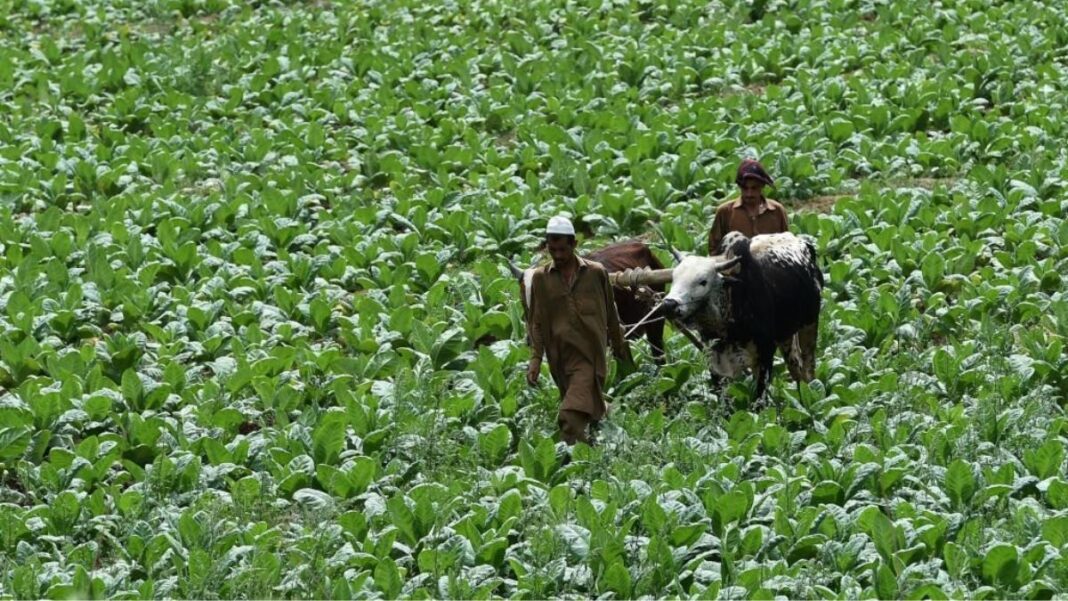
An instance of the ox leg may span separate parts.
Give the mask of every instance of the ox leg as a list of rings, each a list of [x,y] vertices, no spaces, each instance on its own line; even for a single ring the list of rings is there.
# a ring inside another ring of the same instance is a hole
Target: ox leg
[[[714,393],[719,404],[719,410],[720,416],[724,417],[731,412],[724,402],[722,391],[722,378],[716,371],[714,367],[714,348],[710,345],[702,349],[709,361],[709,389]]]
[[[773,362],[775,347],[773,343],[758,345],[757,352],[757,363],[755,371],[756,386],[756,390],[754,402],[754,408],[758,409],[763,408],[766,404],[765,397],[767,390],[767,385],[770,378]]]
[[[818,334],[818,320],[801,328],[796,335],[800,355],[801,373],[803,381],[809,382],[814,379],[816,350]]]
[[[722,340],[717,340],[701,348],[702,352],[706,357],[709,363],[709,381],[710,389],[716,394],[718,398],[722,396],[722,382],[724,373],[717,368],[717,361],[720,360],[719,354],[722,350],[723,344]]]
[[[717,397],[719,397],[722,378],[720,374],[718,374],[714,366],[715,357],[713,349],[707,349],[705,352],[709,361],[709,385],[711,390],[716,393]]]
[[[710,370],[709,377],[709,384],[711,389],[717,393],[717,396],[720,391],[720,387],[722,379],[721,376]]]
[[[798,336],[794,335],[787,339],[779,342],[777,346],[782,354],[791,378],[796,382],[801,381],[804,376],[803,369],[802,354],[799,345]]]
[[[710,370],[709,375],[709,382],[710,390],[715,394],[716,404],[713,408],[712,414],[723,420],[728,420],[735,409],[733,397],[726,393],[724,377]]]
[[[801,393],[800,384],[804,377],[801,353],[798,342],[798,336],[795,334],[786,340],[778,342],[778,347],[781,352],[787,367],[791,379],[795,382],[798,402],[801,400]]]

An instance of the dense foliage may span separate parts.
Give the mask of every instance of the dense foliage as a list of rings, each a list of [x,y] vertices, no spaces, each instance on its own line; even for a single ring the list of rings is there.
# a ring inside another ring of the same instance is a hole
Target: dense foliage
[[[1068,7],[1059,1],[723,0],[280,2],[215,0],[0,0],[0,597],[509,597],[588,596],[1045,598],[1068,595],[1068,478],[1065,474],[1068,308],[1063,277],[1067,267]],[[766,161],[796,230],[817,239],[827,279],[816,382],[796,392],[780,369],[771,389],[785,411],[747,412],[749,387],[736,382],[721,399],[707,389],[703,359],[677,334],[669,342],[670,363],[657,372],[639,342],[640,371],[610,376],[614,406],[597,447],[566,452],[552,441],[557,396],[550,384],[528,392],[517,289],[499,255],[529,263],[546,216],[562,210],[579,218],[587,246],[649,233],[656,222],[678,248],[700,251],[716,203],[731,194],[737,161],[750,153]]]

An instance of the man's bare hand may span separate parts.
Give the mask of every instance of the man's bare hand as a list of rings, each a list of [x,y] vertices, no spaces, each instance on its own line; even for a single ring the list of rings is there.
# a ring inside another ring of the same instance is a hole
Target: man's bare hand
[[[527,376],[527,383],[531,386],[536,386],[537,384],[540,373],[540,362],[535,360],[531,360],[528,367]]]
[[[642,285],[633,290],[635,299],[651,308],[657,304],[657,293],[647,286]]]

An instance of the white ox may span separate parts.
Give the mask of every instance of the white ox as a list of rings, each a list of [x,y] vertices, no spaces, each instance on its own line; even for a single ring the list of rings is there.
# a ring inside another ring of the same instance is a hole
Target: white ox
[[[812,242],[788,233],[755,236],[751,239],[733,231],[725,237],[722,244],[723,254],[711,257],[687,256],[673,269],[671,290],[664,300],[663,310],[672,320],[696,329],[705,341],[717,340],[710,349],[712,376],[736,377],[748,369],[754,369],[757,384],[756,397],[761,400],[765,391],[776,347],[781,350],[792,378],[795,382],[810,381],[814,376],[815,351],[823,281]]]

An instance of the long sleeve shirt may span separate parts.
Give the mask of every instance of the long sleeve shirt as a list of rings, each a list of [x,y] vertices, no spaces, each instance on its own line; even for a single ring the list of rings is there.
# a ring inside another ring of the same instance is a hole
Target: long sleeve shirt
[[[580,353],[594,365],[596,373],[603,377],[607,372],[607,347],[609,343],[617,356],[623,356],[626,348],[607,271],[601,264],[578,257],[579,266],[570,287],[564,280],[562,273],[552,264],[539,268],[532,278],[530,327],[532,354],[539,360],[547,354],[551,372],[557,381],[568,353]]]
[[[755,217],[751,218],[748,213],[743,207],[741,197],[722,203],[717,209],[713,224],[709,232],[708,249],[709,256],[719,254],[719,245],[726,234],[732,231],[737,231],[751,238],[756,235],[761,234],[783,233],[788,231],[788,221],[785,208],[775,200],[767,199],[761,204]]]

